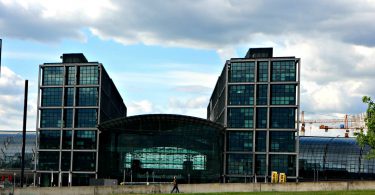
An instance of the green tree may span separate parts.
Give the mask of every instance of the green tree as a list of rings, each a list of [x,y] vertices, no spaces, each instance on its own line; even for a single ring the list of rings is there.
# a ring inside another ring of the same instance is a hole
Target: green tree
[[[367,115],[365,119],[366,126],[368,127],[368,130],[366,134],[365,134],[362,129],[361,132],[356,134],[357,136],[357,140],[362,147],[365,145],[369,145],[371,148],[371,150],[367,155],[368,158],[375,158],[375,104],[373,100],[369,97],[365,95],[362,99],[363,103],[366,103],[368,106],[367,111]]]

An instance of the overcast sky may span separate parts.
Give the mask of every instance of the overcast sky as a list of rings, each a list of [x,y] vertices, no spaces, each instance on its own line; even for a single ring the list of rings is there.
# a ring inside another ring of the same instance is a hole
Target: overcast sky
[[[253,1],[243,0],[150,0],[103,0],[99,1],[71,0],[54,1],[48,0],[0,0],[0,36],[3,40],[2,68],[0,82],[0,129],[20,129],[22,125],[23,80],[29,79],[30,90],[28,121],[28,129],[34,130],[36,123],[36,112],[38,65],[47,62],[60,62],[61,53],[83,52],[89,60],[103,63],[119,90],[128,108],[128,115],[152,113],[173,113],[190,115],[205,118],[208,101],[216,81],[226,60],[232,57],[243,57],[249,47],[274,47],[274,56],[296,56],[302,60],[301,95],[301,108],[306,111],[306,117],[338,117],[345,113],[352,114],[364,112],[366,107],[360,100],[363,95],[375,97],[375,10],[375,0],[342,0],[338,1],[317,0],[307,1],[295,0]]]

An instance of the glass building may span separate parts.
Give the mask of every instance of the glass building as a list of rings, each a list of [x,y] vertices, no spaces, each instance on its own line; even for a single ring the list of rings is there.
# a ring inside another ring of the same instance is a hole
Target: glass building
[[[299,158],[300,170],[300,176],[303,181],[312,181],[335,180],[371,180],[375,179],[375,159],[369,159],[365,156],[371,151],[369,146],[362,147],[358,145],[355,138],[325,137],[300,137],[300,154]]]
[[[113,82],[105,70],[102,64],[97,62],[88,62],[83,54],[62,54],[62,63],[45,63],[40,65],[39,72],[38,108],[37,119],[37,160],[35,166],[35,182],[41,186],[88,185],[89,179],[97,177],[98,167],[99,131],[97,127],[99,123],[118,117],[126,116],[126,107]]]
[[[222,149],[223,127],[216,123],[203,119],[179,115],[153,114],[149,115],[143,115],[120,118],[101,123],[99,127],[101,131],[100,138],[99,178],[114,178],[119,181],[132,182],[171,182],[174,175],[182,183],[200,183],[219,182],[222,170]]]
[[[207,110],[207,118],[212,121],[220,123],[226,128],[224,142],[223,169],[226,182],[244,182],[248,181],[256,176],[258,181],[271,176],[271,171],[284,172],[291,179],[298,179],[298,126],[300,75],[300,59],[293,57],[273,57],[273,48],[250,48],[244,58],[232,58],[226,62],[212,94]]]

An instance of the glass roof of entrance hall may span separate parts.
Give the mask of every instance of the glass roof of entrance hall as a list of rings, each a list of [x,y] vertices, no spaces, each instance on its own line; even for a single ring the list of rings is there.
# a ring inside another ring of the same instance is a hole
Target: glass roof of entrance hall
[[[160,122],[168,122],[176,124],[180,123],[181,124],[187,124],[187,123],[191,124],[207,126],[217,129],[219,132],[225,128],[219,124],[205,119],[194,117],[182,115],[168,114],[148,114],[146,115],[139,115],[126,117],[122,117],[107,121],[102,123],[98,126],[100,130],[104,131],[108,130],[112,130],[141,129],[137,127],[141,124],[145,124],[145,122],[151,125],[156,125]],[[154,128],[156,129],[163,130],[159,128]]]

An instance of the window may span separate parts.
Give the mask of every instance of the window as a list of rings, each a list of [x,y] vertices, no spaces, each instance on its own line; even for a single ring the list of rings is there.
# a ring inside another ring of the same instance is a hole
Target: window
[[[257,105],[267,105],[267,100],[268,96],[267,98],[268,90],[268,85],[257,85]]]
[[[98,104],[98,88],[78,88],[78,106],[97,106]]]
[[[39,112],[41,112],[41,120],[40,127],[43,128],[61,128],[62,123],[61,116],[61,109],[43,109]]]
[[[238,132],[229,131],[228,134],[228,150],[231,151],[247,151],[251,152],[252,151],[253,143],[253,132],[247,131],[236,131]]]
[[[62,152],[61,157],[61,170],[64,171],[68,171],[70,170],[71,158],[71,153],[70,151],[68,152]]]
[[[256,152],[266,152],[266,144],[267,146],[266,142],[267,132],[265,131],[256,131],[255,134],[256,135],[255,140],[255,144],[256,142],[255,146]]]
[[[276,171],[279,173],[286,173],[287,176],[295,176],[296,174],[296,156],[294,155],[285,155],[277,154],[274,154],[270,155],[270,166],[269,173],[270,175],[272,171]]]
[[[231,128],[253,128],[253,108],[228,108],[228,127]]]
[[[63,130],[62,145],[62,149],[71,149],[72,143],[72,131],[70,130]]]
[[[73,127],[73,109],[64,109],[64,123],[63,127],[65,128],[69,128]]]
[[[76,130],[75,132],[74,141],[74,148],[77,149],[95,149],[96,147],[96,131],[77,130]]]
[[[229,82],[254,82],[255,68],[255,63],[253,62],[232,62],[229,68]]]
[[[63,67],[43,67],[43,70],[42,85],[63,85],[64,71]]]
[[[291,60],[289,61],[273,61],[272,63],[272,67],[271,71],[272,77],[271,81],[296,81],[296,66],[295,61],[291,61]]]
[[[74,88],[65,88],[65,106],[73,106],[74,102]]]
[[[97,123],[97,109],[77,109],[76,118],[76,122],[75,126],[79,128],[92,127],[96,127]]]
[[[230,174],[248,175],[252,175],[252,154],[228,154],[227,159],[227,173]]]
[[[96,157],[96,153],[94,152],[74,152],[73,155],[73,171],[95,171]]]
[[[274,105],[295,105],[296,103],[296,86],[294,85],[271,85],[271,104]]]
[[[254,103],[254,85],[229,85],[229,99],[228,101],[229,105],[253,105]]]
[[[270,131],[270,151],[273,152],[294,152],[296,151],[295,144],[295,132],[291,132],[275,131]]]
[[[41,102],[42,106],[46,107],[51,106],[61,106],[62,104],[62,88],[58,87],[60,88],[42,88],[42,97]]]
[[[98,66],[80,66],[79,69],[79,84],[82,85],[97,85],[98,83]]]
[[[59,152],[51,151],[39,151],[38,156],[38,162],[39,170],[45,170],[52,171],[50,170],[58,171],[59,165]]]
[[[268,62],[258,62],[258,82],[268,82]]]
[[[257,107],[259,108],[256,108],[257,115],[256,116],[257,120],[256,118],[256,128],[267,128],[267,108]]]
[[[295,108],[271,108],[270,124],[270,128],[288,129],[294,129],[295,127]]]
[[[66,85],[75,85],[76,83],[76,67],[74,66],[68,66],[66,71],[68,76],[66,78]]]
[[[264,154],[257,154],[255,157],[255,166],[256,174],[259,175],[265,175],[266,173],[266,155]]]
[[[58,130],[40,130],[39,133],[39,148],[42,149],[59,149],[60,147],[60,131]]]

